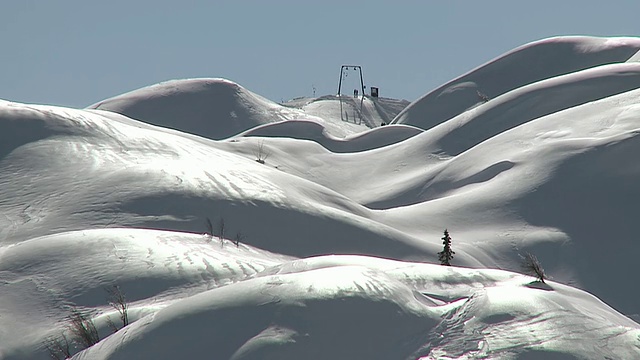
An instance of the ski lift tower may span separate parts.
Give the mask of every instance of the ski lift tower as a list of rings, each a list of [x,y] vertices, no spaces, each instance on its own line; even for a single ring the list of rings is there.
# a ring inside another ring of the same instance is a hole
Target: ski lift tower
[[[362,70],[360,65],[342,65],[341,67],[340,76],[337,95],[340,103],[341,120],[345,121],[345,118],[343,110],[343,99],[341,91],[342,81],[347,75],[349,70],[358,71],[360,79],[360,91],[361,96],[359,96],[360,100],[360,107],[358,116],[362,122],[362,109],[365,96],[365,88],[362,74]],[[346,121],[348,121],[348,114],[346,117]],[[350,101],[354,101],[355,105],[355,99]]]
[[[361,89],[361,93],[364,97],[365,92],[363,78],[361,66],[357,65],[342,65],[341,67],[339,83],[337,95],[341,97],[341,90],[342,80],[345,76],[349,70],[353,69],[355,71],[359,71]]]

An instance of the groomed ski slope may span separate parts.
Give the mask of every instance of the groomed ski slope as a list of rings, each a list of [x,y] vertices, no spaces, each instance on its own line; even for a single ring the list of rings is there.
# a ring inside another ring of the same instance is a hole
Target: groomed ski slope
[[[103,340],[85,351],[73,347],[74,359],[193,358],[237,359],[627,359],[640,358],[639,291],[632,281],[640,245],[636,242],[635,215],[640,209],[638,153],[640,128],[639,38],[557,37],[521,46],[426,94],[400,111],[402,101],[387,100],[367,109],[379,112],[368,123],[345,123],[335,116],[340,100],[330,96],[278,105],[224,79],[176,80],[137,90],[79,109],[0,101],[0,359],[47,359],[45,341],[69,334],[66,318],[72,304],[91,315]],[[118,284],[128,299],[131,324],[113,335],[106,319],[118,317],[105,299],[104,287]],[[545,284],[519,272],[523,253],[535,253],[551,278]],[[452,268],[437,265],[443,229],[451,231],[455,255]],[[366,128],[390,113],[399,113],[389,126]]]

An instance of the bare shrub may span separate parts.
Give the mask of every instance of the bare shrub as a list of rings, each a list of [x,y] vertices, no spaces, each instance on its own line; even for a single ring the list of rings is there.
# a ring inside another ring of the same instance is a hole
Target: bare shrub
[[[234,245],[236,245],[236,247],[239,247],[239,244],[244,241],[245,237],[241,232],[237,232],[233,241]]]
[[[264,141],[261,141],[257,146],[254,152],[254,154],[256,158],[256,162],[260,163],[261,164],[265,164],[266,159],[270,156],[270,151],[266,150],[264,145]]]
[[[59,360],[67,359],[71,358],[70,344],[69,340],[64,332],[58,337],[50,337],[45,340],[44,345],[52,359]]]
[[[69,322],[69,329],[75,340],[83,349],[93,346],[100,341],[98,332],[92,319],[74,307],[71,310],[71,314],[68,318]]]
[[[477,94],[480,100],[484,103],[488,102],[490,100],[488,96],[487,95],[483,93],[478,90],[477,89]]]
[[[217,223],[216,226],[216,233],[215,231],[216,236],[220,239],[222,245],[224,245],[225,227],[225,223],[224,218],[221,217]]]
[[[208,235],[209,239],[207,240],[210,241],[213,236],[213,226],[211,221],[207,216],[206,221],[207,233],[206,231],[205,235]]]
[[[114,324],[110,317],[107,318],[107,322],[114,332],[116,332],[121,329],[125,327],[129,324],[128,313],[128,304],[126,300],[125,296],[118,285],[113,285],[112,287],[104,289],[106,290],[108,296],[107,299],[110,306],[111,306],[119,313],[120,317],[120,322],[123,324],[119,327]]]
[[[522,263],[522,269],[525,274],[535,277],[539,282],[545,283],[546,276],[543,268],[536,256],[530,253],[527,253],[523,256],[521,256],[523,260]]]

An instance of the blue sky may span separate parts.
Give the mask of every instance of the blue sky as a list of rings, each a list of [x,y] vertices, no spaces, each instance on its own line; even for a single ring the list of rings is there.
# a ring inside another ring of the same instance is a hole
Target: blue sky
[[[277,102],[299,96],[311,96],[314,86],[318,95],[336,93],[341,64],[362,64],[366,85],[380,87],[381,96],[413,100],[445,82],[518,46],[542,38],[559,35],[640,36],[640,23],[636,20],[640,10],[640,1],[519,1],[315,1],[173,1],[157,0],[65,1],[9,0],[3,3],[0,15],[0,31],[2,42],[0,76],[0,98],[14,101],[83,107],[112,96],[165,80],[192,77],[223,77],[239,83],[250,90]]]

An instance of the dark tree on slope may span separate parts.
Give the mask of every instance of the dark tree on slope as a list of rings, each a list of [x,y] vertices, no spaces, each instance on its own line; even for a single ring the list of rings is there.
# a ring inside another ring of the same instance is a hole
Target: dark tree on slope
[[[450,266],[450,262],[453,258],[453,254],[455,254],[455,252],[451,250],[451,238],[447,229],[444,230],[444,235],[442,238],[444,247],[442,251],[438,253],[439,257],[439,261],[441,262],[441,265]]]

